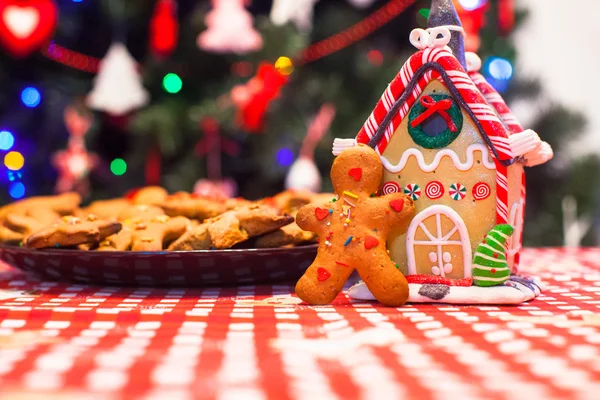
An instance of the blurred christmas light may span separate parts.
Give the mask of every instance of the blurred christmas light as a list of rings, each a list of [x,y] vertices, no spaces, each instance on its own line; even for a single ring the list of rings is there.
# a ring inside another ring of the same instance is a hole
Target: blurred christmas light
[[[182,81],[180,77],[176,74],[174,73],[168,73],[163,79],[163,86],[166,91],[173,94],[178,93],[182,88]]]
[[[294,68],[294,66],[292,60],[288,57],[282,56],[277,59],[277,60],[275,64],[275,67],[277,71],[283,75],[289,75],[293,72]]]
[[[278,164],[285,167],[291,165],[294,159],[294,155],[292,151],[290,149],[286,148],[282,148],[277,152],[276,159],[278,163]]]
[[[124,160],[120,158],[116,158],[111,162],[110,167],[111,172],[115,175],[119,176],[124,175],[127,169],[127,164]]]
[[[236,74],[241,77],[247,77],[251,75],[253,71],[253,67],[251,63],[247,61],[243,61],[239,62],[236,62],[232,64],[232,71]]]
[[[368,52],[367,57],[368,61],[373,65],[376,66],[380,66],[383,62],[383,55],[380,51],[373,49]]]
[[[495,79],[502,80],[508,80],[512,78],[513,72],[513,68],[510,62],[504,58],[496,57],[491,57],[488,62],[487,68],[489,75]]]
[[[39,105],[41,101],[41,94],[36,88],[32,87],[27,87],[22,91],[21,95],[21,99],[24,105],[28,107],[33,108]]]
[[[1,130],[3,131],[0,131],[0,150],[9,150],[14,144],[14,137],[11,132],[5,130]]]
[[[82,2],[84,0],[72,0],[73,2],[78,3]]]
[[[11,197],[15,199],[19,199],[23,197],[25,194],[25,187],[23,183],[19,182],[13,182],[9,187],[9,193]]]
[[[471,11],[481,7],[487,3],[487,0],[459,0],[459,2],[463,9],[467,11]]]
[[[15,171],[20,170],[24,165],[24,160],[25,162],[23,155],[20,153],[15,151],[11,151],[5,155],[4,162],[5,166],[9,169]]]
[[[18,179],[21,179],[22,177],[22,173],[8,170],[7,172],[7,176],[9,181],[12,182]]]

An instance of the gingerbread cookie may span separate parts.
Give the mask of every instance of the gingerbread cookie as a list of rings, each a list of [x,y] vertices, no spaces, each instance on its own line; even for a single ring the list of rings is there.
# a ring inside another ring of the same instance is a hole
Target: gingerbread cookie
[[[340,197],[322,205],[309,204],[300,209],[297,216],[297,224],[303,229],[318,233],[320,240],[317,257],[296,286],[296,294],[303,300],[311,304],[328,304],[335,298],[354,269],[356,269],[363,280],[378,301],[387,306],[398,306],[404,304],[408,297],[408,282],[387,253],[386,246],[387,236],[392,228],[406,230],[414,213],[414,205],[412,200],[403,194],[395,193],[379,197],[374,195],[382,179],[383,169],[379,156],[373,149],[364,144],[345,150],[335,159],[331,171],[331,178],[335,191]]]
[[[284,213],[293,213],[303,206],[315,202],[321,202],[328,198],[332,198],[335,194],[331,193],[321,193],[317,194],[304,190],[289,189],[280,193],[279,193],[272,197],[264,199],[263,202],[278,209]]]
[[[22,242],[22,241],[24,237],[23,233],[19,233],[12,230],[4,226],[0,226],[0,242],[14,244]]]
[[[119,233],[110,236],[100,243],[98,251],[123,251],[127,250],[138,251],[161,251],[168,245],[186,232],[189,226],[189,220],[184,217],[178,217],[172,218],[162,214],[148,218],[132,218],[126,219],[123,223],[123,228]]]
[[[131,205],[121,210],[117,217],[117,220],[123,222],[130,220],[133,222],[138,222],[147,221],[151,219],[165,214],[161,208],[155,206],[145,205]]]
[[[228,210],[234,205],[230,205],[220,202],[196,196],[183,192],[178,192],[168,197],[160,206],[164,211],[166,215],[174,217],[177,216],[183,216],[192,219],[197,219],[201,221],[217,216]]]
[[[72,216],[67,216],[63,217],[57,222],[30,235],[25,243],[26,247],[38,249],[56,247],[67,247],[76,246],[82,244],[94,244],[115,233],[121,229],[121,224],[118,222],[100,219],[94,215],[90,215],[83,219]]]
[[[255,240],[255,247],[260,248],[274,248],[295,245],[300,245],[313,242],[316,242],[317,234],[313,232],[306,231],[301,228],[294,222],[275,231],[259,237]],[[292,213],[292,217],[296,218],[296,213]]]
[[[169,195],[167,191],[163,188],[159,186],[146,186],[148,187],[143,187],[136,190],[131,194],[131,201],[133,204],[154,205],[159,205],[165,201]]]
[[[271,207],[256,204],[238,208],[224,213],[192,229],[171,245],[168,250],[197,250],[210,248],[221,249],[227,249],[250,238],[262,235],[276,230],[293,222],[293,217],[286,215],[281,215]]]
[[[80,210],[77,215],[84,217],[87,215],[92,214],[96,215],[100,218],[105,219],[116,219],[120,212],[125,209],[131,207],[131,203],[129,200],[122,198],[114,198],[116,199],[98,200],[91,203],[86,207]]]
[[[41,209],[49,209],[61,215],[65,215],[72,214],[78,207],[81,201],[81,196],[76,193],[64,193],[64,194],[53,196],[44,196],[27,198],[7,205],[0,208],[0,220],[4,220],[8,214],[25,214],[28,210]]]
[[[4,223],[6,227],[14,231],[22,234],[25,239],[32,233],[48,226],[58,221],[61,218],[59,214],[49,209],[32,209],[23,214],[8,214]]]

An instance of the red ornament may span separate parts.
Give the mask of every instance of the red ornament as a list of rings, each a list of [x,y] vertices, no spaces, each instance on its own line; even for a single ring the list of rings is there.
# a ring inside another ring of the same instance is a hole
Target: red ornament
[[[241,127],[249,132],[257,133],[262,130],[264,123],[264,116],[271,101],[279,95],[280,89],[287,81],[287,77],[278,72],[272,64],[262,63],[259,66],[256,76],[251,79],[244,85],[239,85],[233,88],[231,94],[231,99],[238,109],[237,122]]]
[[[179,28],[177,18],[177,6],[175,0],[158,0],[155,7],[153,16],[150,23],[150,48],[157,56],[166,57],[170,55],[176,46],[178,41],[178,32]]]
[[[58,15],[58,11],[55,3],[51,0],[2,0],[0,3],[0,42],[5,49],[15,57],[25,57],[49,42],[56,26]]]
[[[465,47],[466,51],[477,52],[479,49],[481,41],[479,35],[481,28],[486,24],[485,15],[489,5],[488,1],[482,1],[480,6],[472,10],[465,10],[458,0],[454,0],[454,3],[466,34]]]
[[[87,151],[84,142],[84,137],[91,125],[92,121],[92,116],[88,114],[81,115],[72,107],[70,106],[65,109],[64,116],[65,124],[70,135],[67,148],[55,153],[52,158],[52,163],[57,170],[58,176],[55,189],[57,193],[62,193],[72,191],[76,191],[83,195],[87,195],[89,190],[89,185],[88,176],[91,170],[94,169],[99,162],[98,156]]]
[[[145,167],[145,176],[146,184],[150,186],[156,185],[160,185],[161,167],[161,159],[162,159],[160,150],[158,146],[155,146],[149,150],[146,160]]]
[[[515,21],[514,0],[499,0],[498,5],[498,26],[502,34],[507,34],[513,29]]]

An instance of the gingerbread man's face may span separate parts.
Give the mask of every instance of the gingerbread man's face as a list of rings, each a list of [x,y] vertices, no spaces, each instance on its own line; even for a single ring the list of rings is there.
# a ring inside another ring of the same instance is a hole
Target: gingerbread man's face
[[[363,144],[345,151],[334,161],[331,176],[337,197],[326,204],[304,206],[297,214],[297,223],[302,229],[315,232],[319,235],[320,243],[317,258],[297,284],[296,293],[302,299],[312,304],[325,304],[331,302],[339,292],[353,270],[357,270],[373,294],[381,303],[394,306],[403,304],[408,296],[408,284],[402,274],[388,256],[386,245],[387,236],[392,227],[406,230],[414,213],[414,206],[412,200],[403,194],[397,193],[379,197],[374,196],[382,178],[383,168],[379,157],[373,149]]]
[[[341,195],[345,191],[363,193],[370,195],[375,193],[379,186],[383,176],[383,167],[379,157],[371,148],[365,145],[359,145],[350,152],[344,151],[334,160],[331,171],[331,177],[335,193]]]

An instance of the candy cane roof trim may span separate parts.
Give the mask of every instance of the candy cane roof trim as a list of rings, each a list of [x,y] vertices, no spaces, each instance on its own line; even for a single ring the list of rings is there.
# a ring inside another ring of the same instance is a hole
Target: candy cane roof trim
[[[396,77],[390,84],[356,137],[357,142],[368,144],[376,150],[379,154],[383,153],[392,136],[413,105],[429,82],[433,79],[441,79],[452,95],[474,122],[478,129],[482,138],[490,149],[496,161],[505,166],[509,166],[514,162],[508,142],[509,133],[492,108],[487,102],[458,61],[447,48],[428,48],[417,52],[406,62]]]
[[[524,129],[505,102],[501,95],[493,88],[485,78],[485,77],[478,72],[474,71],[475,72],[469,72],[469,75],[480,91],[486,100],[498,113],[501,119],[509,131],[510,134],[516,134],[524,131]]]

